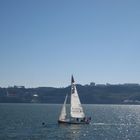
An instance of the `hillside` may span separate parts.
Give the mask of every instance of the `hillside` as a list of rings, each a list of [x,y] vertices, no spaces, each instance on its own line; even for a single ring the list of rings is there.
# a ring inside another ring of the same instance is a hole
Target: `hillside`
[[[97,85],[92,84],[88,85],[84,85],[86,86],[81,85],[77,85],[77,89],[82,103],[87,104],[140,104],[140,85],[138,84],[125,84],[113,85],[109,84],[105,85]],[[21,87],[13,86],[15,87],[1,88],[0,89],[0,103],[63,103],[66,93],[70,95],[70,86],[63,88],[43,87],[33,88],[29,88]]]

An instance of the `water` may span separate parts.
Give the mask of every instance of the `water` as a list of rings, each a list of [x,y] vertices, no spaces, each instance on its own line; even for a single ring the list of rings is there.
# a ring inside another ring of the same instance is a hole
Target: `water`
[[[61,105],[41,104],[0,104],[0,140],[140,140],[140,105],[83,105],[84,109],[87,115],[92,117],[92,121],[90,125],[58,125],[57,122],[61,107]],[[47,127],[42,127],[42,122],[45,122],[47,125]]]

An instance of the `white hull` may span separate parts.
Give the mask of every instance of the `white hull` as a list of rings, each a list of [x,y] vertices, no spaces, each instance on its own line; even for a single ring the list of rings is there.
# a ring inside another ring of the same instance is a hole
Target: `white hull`
[[[67,120],[58,120],[58,123],[63,124],[89,124],[91,122],[89,121],[79,121]]]

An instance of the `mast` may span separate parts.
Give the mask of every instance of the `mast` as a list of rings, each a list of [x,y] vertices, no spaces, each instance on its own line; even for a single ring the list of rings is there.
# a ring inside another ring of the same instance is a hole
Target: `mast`
[[[82,108],[80,100],[78,94],[76,87],[76,86],[73,75],[72,74],[71,81],[71,106],[70,113],[71,117],[76,118],[84,118],[85,116],[84,111],[83,113],[83,108]]]

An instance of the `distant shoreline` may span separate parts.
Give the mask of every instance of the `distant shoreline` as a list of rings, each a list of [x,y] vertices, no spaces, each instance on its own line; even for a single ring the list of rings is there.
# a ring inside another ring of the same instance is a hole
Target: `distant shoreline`
[[[118,104],[139,105],[140,103],[140,85],[138,84],[123,84],[113,85],[109,84],[103,85],[99,84],[97,86],[94,82],[89,85],[81,85],[77,84],[77,88],[79,95],[82,104]],[[46,87],[30,88],[26,88],[23,86],[17,87],[19,86],[13,86],[15,87],[1,88],[0,89],[0,103],[39,103],[44,104],[42,103],[53,104],[62,104],[64,100],[66,94],[70,94],[70,86],[63,88]],[[69,104],[69,99],[68,102]]]
[[[44,105],[42,104],[47,105],[63,105],[63,103],[21,103],[7,102],[0,102],[0,104],[31,104],[38,105],[36,104]],[[93,104],[95,103],[91,104],[84,104],[84,103],[81,105],[140,105],[140,104],[116,104],[118,103],[114,104],[104,104],[98,103],[100,104]],[[70,105],[69,103],[68,105]]]

